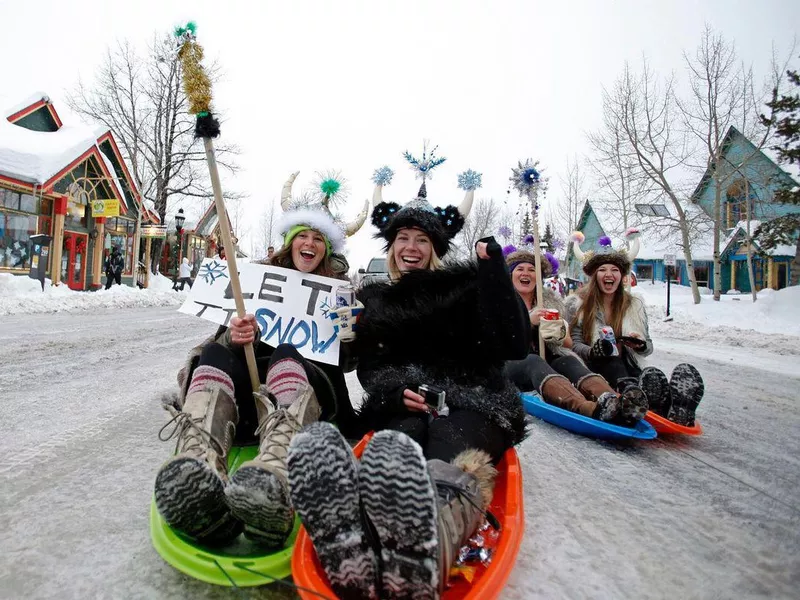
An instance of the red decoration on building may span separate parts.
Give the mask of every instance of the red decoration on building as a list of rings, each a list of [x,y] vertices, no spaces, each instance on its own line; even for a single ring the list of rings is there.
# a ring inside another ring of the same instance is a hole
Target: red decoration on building
[[[55,198],[54,203],[54,214],[59,215],[67,215],[67,196],[60,196]]]

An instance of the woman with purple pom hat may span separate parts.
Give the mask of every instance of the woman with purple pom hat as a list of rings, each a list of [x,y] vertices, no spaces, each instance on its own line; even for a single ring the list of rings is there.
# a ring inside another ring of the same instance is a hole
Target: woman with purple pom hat
[[[623,425],[629,425],[635,422],[642,395],[641,391],[629,390],[625,395],[619,394],[611,388],[603,377],[590,371],[571,349],[572,341],[568,334],[568,325],[560,316],[564,314],[564,306],[559,296],[547,288],[543,288],[541,305],[537,300],[535,257],[532,250],[509,245],[503,249],[514,287],[525,303],[529,312],[531,339],[538,340],[540,331],[545,343],[545,357],[540,356],[538,343],[531,344],[530,353],[525,359],[506,362],[506,374],[521,391],[536,391],[550,404],[590,417]],[[547,251],[541,262],[542,280],[558,273],[559,261]],[[530,246],[530,240],[524,238],[523,242]]]
[[[645,305],[642,299],[625,290],[623,280],[629,273],[639,247],[639,231],[632,228],[625,233],[631,249],[614,249],[610,239],[604,236],[599,239],[595,250],[582,251],[579,244],[584,241],[584,235],[577,231],[571,236],[574,254],[583,264],[583,271],[589,278],[589,282],[566,302],[567,318],[570,323],[573,348],[589,367],[605,377],[614,388],[623,393],[630,389],[643,390],[647,401],[641,408],[642,417],[648,408],[682,425],[693,425],[695,411],[704,393],[703,380],[696,368],[686,362],[677,366],[668,382],[665,373],[654,367],[641,368],[640,360],[653,352]]]

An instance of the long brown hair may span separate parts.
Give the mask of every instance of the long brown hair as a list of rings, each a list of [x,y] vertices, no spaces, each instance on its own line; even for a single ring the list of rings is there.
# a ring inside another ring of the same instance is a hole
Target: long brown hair
[[[294,264],[292,258],[292,244],[289,243],[276,252],[267,264],[294,270],[298,270]],[[346,280],[347,278],[346,274],[335,273],[330,256],[326,252],[322,260],[312,274],[327,277]]]
[[[603,306],[603,294],[599,287],[595,272],[588,282],[578,293],[583,301],[582,305],[576,313],[572,323],[574,327],[581,319],[583,323],[583,339],[586,344],[591,344],[595,320],[598,308]],[[620,283],[613,295],[611,304],[612,312],[610,322],[608,322],[609,315],[605,315],[607,325],[611,326],[617,338],[622,335],[622,324],[624,316],[630,305],[630,294],[625,291],[623,281],[620,279]]]

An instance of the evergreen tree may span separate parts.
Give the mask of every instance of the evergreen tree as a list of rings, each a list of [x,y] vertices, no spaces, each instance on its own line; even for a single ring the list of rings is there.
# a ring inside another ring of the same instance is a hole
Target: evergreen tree
[[[773,99],[766,104],[771,110],[772,114],[769,118],[761,114],[761,119],[764,125],[773,126],[780,141],[772,148],[777,152],[780,163],[800,164],[800,72],[789,70],[786,77],[795,86],[791,92],[779,96],[777,90],[773,90]],[[800,229],[800,212],[795,212],[763,223],[755,232],[755,237],[762,249],[769,250],[780,244],[796,244],[796,253],[791,268],[791,286],[800,284],[800,238],[797,234]],[[776,201],[796,205],[800,204],[800,185],[777,190],[774,197]]]
[[[533,233],[532,219],[531,218],[530,213],[526,210],[522,221],[520,239],[524,239],[526,235]]]
[[[549,221],[546,225],[544,234],[542,240],[546,246],[547,251],[553,253],[553,235],[551,227]]]

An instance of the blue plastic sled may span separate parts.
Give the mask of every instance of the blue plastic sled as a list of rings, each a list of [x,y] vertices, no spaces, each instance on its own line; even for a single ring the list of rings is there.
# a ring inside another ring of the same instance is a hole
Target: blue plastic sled
[[[559,408],[543,401],[537,394],[529,393],[521,393],[525,411],[547,422],[578,434],[596,438],[610,440],[633,439],[653,439],[657,437],[657,432],[646,420],[640,420],[634,429],[604,422]]]

